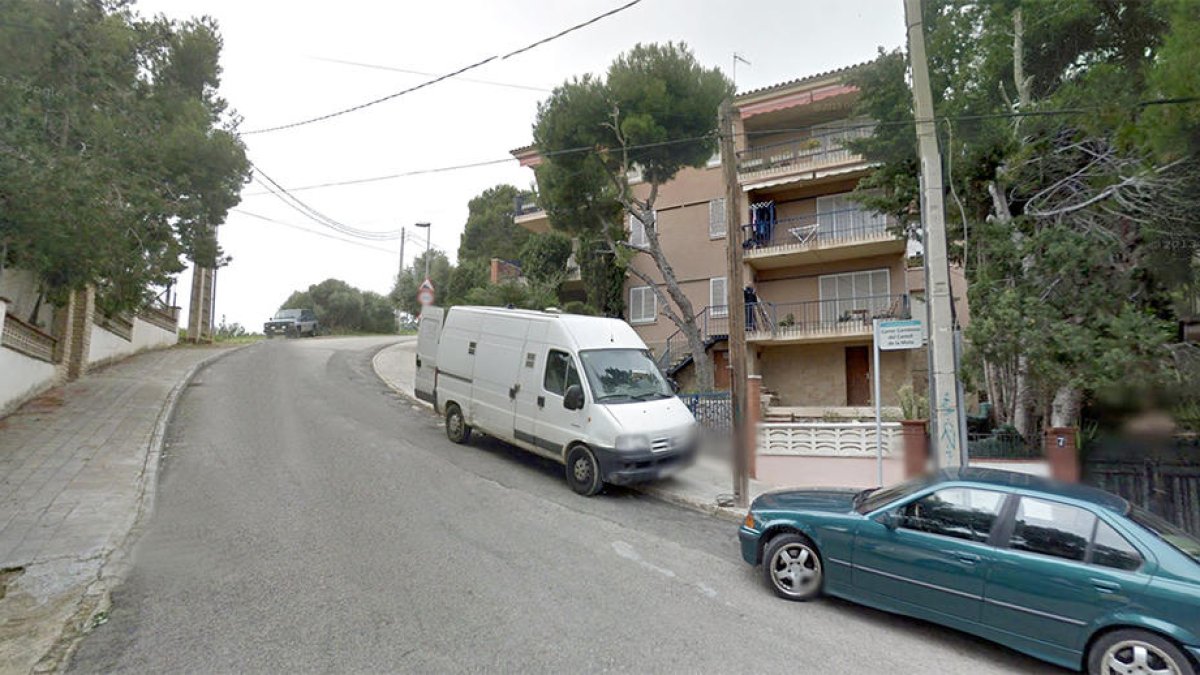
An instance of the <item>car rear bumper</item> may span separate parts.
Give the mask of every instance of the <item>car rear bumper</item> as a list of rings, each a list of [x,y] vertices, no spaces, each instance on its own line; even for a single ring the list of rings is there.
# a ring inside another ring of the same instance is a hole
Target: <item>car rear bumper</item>
[[[674,474],[690,465],[694,459],[696,451],[695,445],[684,448],[661,452],[619,452],[610,448],[593,448],[605,482],[617,485],[625,485],[659,479]]]
[[[741,554],[744,560],[751,565],[755,565],[759,564],[759,541],[761,536],[760,532],[741,526],[738,531]]]

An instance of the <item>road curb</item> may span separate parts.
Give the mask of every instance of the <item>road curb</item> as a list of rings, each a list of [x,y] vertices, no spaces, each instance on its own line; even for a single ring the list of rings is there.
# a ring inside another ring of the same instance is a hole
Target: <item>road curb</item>
[[[381,373],[378,364],[378,359],[386,350],[403,343],[398,342],[392,344],[386,345],[378,349],[371,359],[372,369],[380,381],[384,383],[387,387],[407,400],[408,402],[420,405],[430,411],[434,410],[432,405],[428,402],[416,398],[414,394],[407,390],[402,389],[393,384],[390,380]]]
[[[158,414],[140,473],[136,513],[128,531],[117,535],[118,542],[107,552],[95,578],[87,587],[75,611],[65,624],[58,638],[33,668],[34,673],[63,672],[83,638],[93,629],[106,621],[111,604],[111,592],[124,581],[132,567],[130,553],[143,532],[148,515],[152,512],[156,497],[158,476],[167,428],[175,413],[179,398],[195,377],[206,368],[231,354],[252,347],[256,342],[229,348],[211,355],[190,367],[168,394]]]

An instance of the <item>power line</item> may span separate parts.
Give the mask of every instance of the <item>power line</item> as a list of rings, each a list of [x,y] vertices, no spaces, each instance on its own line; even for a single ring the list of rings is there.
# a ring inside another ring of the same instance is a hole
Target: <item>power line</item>
[[[396,255],[397,251],[377,246],[354,240],[341,238],[325,232],[318,231],[251,212],[238,208],[231,210],[233,211],[254,218],[282,226],[287,227],[344,243],[394,255]]]
[[[639,4],[643,0],[631,0],[625,4],[567,28],[557,33],[502,55],[493,55],[454,71],[400,91],[354,106],[308,119],[267,128],[242,132],[242,136],[265,133],[298,127],[326,120],[370,107],[421,89],[477,68],[496,60],[505,60],[567,35]]]
[[[436,77],[436,73],[383,65],[331,58],[312,56],[312,59],[322,61],[379,70],[431,77]],[[545,93],[552,92],[551,88],[481,79],[460,77],[456,81],[540,92]]]
[[[271,193],[290,207],[317,223],[345,235],[357,238],[378,241],[398,239],[402,234],[401,230],[381,232],[363,230],[347,225],[325,215],[294,196],[252,162],[251,166],[256,172],[255,180],[265,187]],[[259,180],[260,175],[266,182]]]

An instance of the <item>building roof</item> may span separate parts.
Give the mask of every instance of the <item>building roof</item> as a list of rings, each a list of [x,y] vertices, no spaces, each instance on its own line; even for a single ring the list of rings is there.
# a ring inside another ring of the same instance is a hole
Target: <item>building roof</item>
[[[811,83],[834,75],[845,74],[868,65],[874,61],[866,61],[803,77],[736,94],[737,99],[785,90],[797,86]]]

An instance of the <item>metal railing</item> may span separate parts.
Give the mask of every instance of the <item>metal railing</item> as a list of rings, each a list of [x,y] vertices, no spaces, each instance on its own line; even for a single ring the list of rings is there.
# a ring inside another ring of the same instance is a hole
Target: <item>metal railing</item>
[[[749,252],[770,247],[782,247],[806,249],[863,241],[873,241],[895,237],[889,231],[890,219],[882,214],[871,212],[864,209],[844,209],[840,210],[782,218],[770,223],[754,223],[743,225],[744,235],[743,247]]]
[[[747,319],[747,332],[754,337],[789,337],[808,334],[860,333],[871,331],[873,319],[906,319],[911,317],[909,298],[908,294],[898,294],[827,300],[784,303],[766,302],[750,303]]]
[[[6,314],[4,318],[4,328],[0,342],[3,346],[31,357],[50,363],[55,363],[55,356],[56,338],[21,320],[10,314]]]
[[[806,170],[856,161],[861,161],[862,157],[843,146],[846,141],[870,136],[873,132],[870,126],[864,125],[838,130],[783,142],[748,148],[738,154],[738,174],[765,173],[784,173],[790,170]]]
[[[1002,432],[998,431],[990,433],[968,433],[968,457],[972,459],[1039,459],[1043,457],[1043,451],[1039,444],[1027,442],[1020,434],[1013,432]]]
[[[666,372],[692,355],[691,347],[682,329],[678,329],[665,340],[652,348],[656,362],[662,371]],[[728,337],[729,327],[727,306],[707,306],[697,312],[695,317],[702,339],[707,343]]]
[[[532,193],[522,193],[517,195],[514,201],[514,217],[518,217],[542,212],[543,208],[538,203],[536,194]]]

